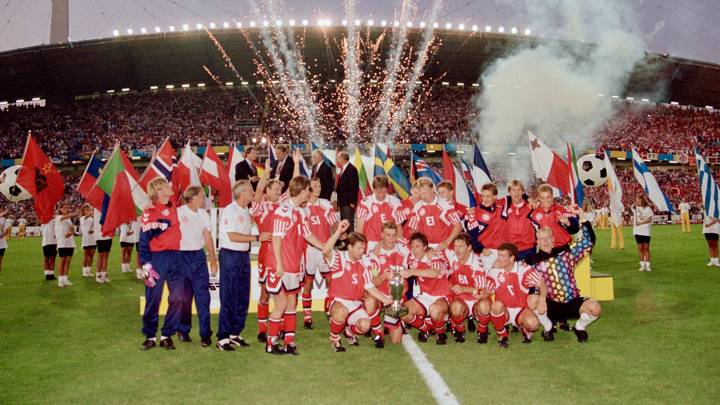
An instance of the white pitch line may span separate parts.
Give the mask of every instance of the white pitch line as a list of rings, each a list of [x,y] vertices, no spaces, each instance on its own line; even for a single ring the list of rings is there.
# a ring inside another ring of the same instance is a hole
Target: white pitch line
[[[403,346],[410,356],[413,362],[421,374],[437,403],[441,405],[452,405],[459,404],[459,402],[447,385],[440,374],[437,372],[432,364],[427,358],[423,352],[410,336],[406,335],[402,339]]]

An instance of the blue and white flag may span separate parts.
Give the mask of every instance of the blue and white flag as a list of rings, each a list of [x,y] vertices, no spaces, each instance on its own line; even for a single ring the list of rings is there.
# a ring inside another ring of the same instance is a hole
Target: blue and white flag
[[[661,190],[656,180],[636,150],[632,148],[633,169],[635,178],[640,184],[649,198],[659,211],[675,212],[671,202],[665,194]]]
[[[474,185],[477,192],[480,193],[483,185],[488,183],[492,183],[492,179],[489,170],[485,161],[477,145],[474,145],[473,150],[473,164],[471,173],[472,175]]]
[[[716,218],[720,218],[720,205],[719,201],[720,197],[720,189],[712,174],[710,167],[705,162],[703,157],[697,149],[695,151],[695,156],[703,202],[705,215],[711,217]]]

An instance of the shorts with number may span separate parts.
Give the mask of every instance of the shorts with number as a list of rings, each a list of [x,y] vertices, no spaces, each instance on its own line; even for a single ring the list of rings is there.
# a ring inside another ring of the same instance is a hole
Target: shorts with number
[[[520,314],[527,307],[508,307],[507,310],[509,315],[509,319],[507,323],[513,326],[518,327],[519,327],[518,322],[518,318]]]
[[[348,316],[346,322],[349,325],[356,325],[360,319],[369,319],[369,316],[365,309],[362,301],[355,301],[347,300],[340,298],[333,298],[333,299],[330,305],[330,309],[335,303],[342,305],[346,308],[348,312]]]
[[[314,277],[317,271],[319,270],[320,274],[325,274],[330,272],[329,268],[326,262],[325,262],[323,253],[318,249],[312,246],[308,246],[306,250],[305,268],[305,272],[307,277]]]
[[[266,277],[265,284],[268,293],[274,295],[279,293],[282,291],[289,293],[297,293],[300,289],[304,276],[304,272],[292,273],[285,272],[281,278],[277,276],[275,269],[271,268],[266,268]]]
[[[423,293],[422,293],[412,298],[417,302],[424,308],[426,315],[430,314],[430,306],[439,300],[443,300],[448,303],[447,297],[443,296],[435,296]]]

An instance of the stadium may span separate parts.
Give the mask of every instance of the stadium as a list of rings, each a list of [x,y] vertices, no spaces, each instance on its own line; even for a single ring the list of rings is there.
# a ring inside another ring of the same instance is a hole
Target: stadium
[[[565,0],[557,13],[569,26],[579,14],[583,23],[571,38],[544,35],[541,13],[524,25],[495,25],[469,15],[474,2],[404,0],[388,6],[385,19],[363,13],[364,1],[345,0],[333,15],[314,12],[293,20],[283,9],[285,2],[232,2],[242,16],[213,19],[191,11],[191,2],[135,2],[138,10],[164,9],[195,14],[192,19],[110,30],[89,40],[71,41],[72,1],[49,1],[49,44],[0,49],[0,251],[0,290],[6,302],[0,314],[1,403],[178,402],[436,403],[710,403],[717,394],[718,363],[712,327],[719,321],[713,289],[718,277],[720,126],[720,64],[652,51],[628,25],[630,6],[621,1],[575,9]],[[13,22],[22,0],[0,2],[0,19]],[[516,308],[508,275],[516,272],[523,302]],[[198,10],[226,10],[226,2],[201,1]],[[522,6],[533,11],[549,2],[527,0]],[[95,2],[109,22],[107,2]]]

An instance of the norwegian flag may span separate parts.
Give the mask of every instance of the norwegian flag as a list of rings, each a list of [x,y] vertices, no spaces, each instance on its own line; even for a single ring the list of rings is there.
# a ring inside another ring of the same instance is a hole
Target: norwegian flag
[[[151,161],[143,174],[138,181],[138,186],[145,190],[150,181],[159,177],[163,178],[170,182],[172,181],[172,172],[177,163],[177,158],[176,153],[168,137],[164,141],[159,149],[155,153]]]

